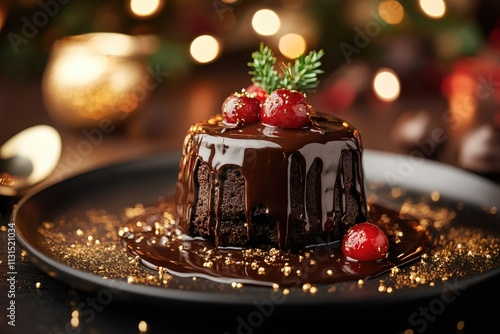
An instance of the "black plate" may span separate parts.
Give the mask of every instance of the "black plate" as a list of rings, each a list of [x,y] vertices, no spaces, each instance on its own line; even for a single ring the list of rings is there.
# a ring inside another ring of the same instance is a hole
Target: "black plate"
[[[357,282],[349,282],[328,286],[319,286],[316,293],[305,291],[300,287],[291,289],[289,294],[267,288],[246,286],[237,290],[230,286],[201,279],[175,278],[169,286],[157,286],[139,281],[129,282],[123,277],[114,278],[95,270],[90,263],[96,259],[88,258],[88,266],[79,262],[63,261],[39,230],[45,223],[64,221],[66,228],[63,233],[64,241],[58,241],[68,247],[73,242],[77,228],[75,221],[85,221],[88,210],[103,210],[107,213],[121,217],[125,208],[140,204],[147,205],[174,192],[180,154],[174,153],[125,162],[82,174],[26,194],[14,207],[13,218],[16,225],[18,242],[34,264],[53,277],[81,290],[97,293],[105,288],[117,293],[115,297],[128,300],[141,298],[163,302],[167,301],[232,305],[253,305],[270,301],[284,305],[318,305],[341,306],[364,304],[389,304],[441,295],[444,287],[451,280],[415,285],[391,283],[394,288],[390,293],[378,290],[382,281],[389,277],[369,279],[360,287]],[[495,210],[500,208],[500,190],[498,185],[478,176],[450,166],[412,157],[367,150],[364,155],[365,176],[368,194],[371,198],[398,209],[409,201],[414,204],[423,203],[434,211],[413,212],[431,221],[437,217],[425,217],[443,210],[456,214],[449,225],[484,230],[489,235],[500,235],[500,216]],[[459,277],[453,277],[453,283],[465,288],[500,274],[500,259],[497,253],[487,268],[475,265],[477,259],[464,257],[465,264]],[[122,251],[118,243],[117,252]]]

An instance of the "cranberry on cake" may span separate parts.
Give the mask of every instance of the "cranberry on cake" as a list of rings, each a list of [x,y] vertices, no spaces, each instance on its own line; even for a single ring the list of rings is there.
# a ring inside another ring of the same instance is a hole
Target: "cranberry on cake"
[[[218,247],[233,247],[296,250],[322,244],[341,241],[350,227],[367,220],[367,206],[363,181],[362,148],[361,137],[357,129],[342,119],[316,111],[307,101],[306,95],[317,88],[323,50],[299,56],[293,64],[283,65],[279,73],[275,68],[276,59],[268,47],[261,43],[259,50],[252,53],[253,62],[248,63],[253,81],[248,87],[229,95],[223,103],[220,112],[209,119],[191,126],[184,141],[175,197],[178,229],[189,236],[202,238],[212,242]]]

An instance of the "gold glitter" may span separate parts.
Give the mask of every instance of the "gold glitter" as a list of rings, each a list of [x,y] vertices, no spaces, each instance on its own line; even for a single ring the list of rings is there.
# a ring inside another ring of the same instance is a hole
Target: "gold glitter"
[[[386,291],[386,287],[385,282],[384,280],[380,280],[379,283],[378,291],[380,292],[384,292]]]
[[[43,224],[42,224],[44,228],[49,229],[53,228],[54,226],[55,225],[51,222],[43,222]]]
[[[235,288],[239,289],[243,287],[243,284],[238,282],[232,282],[231,285],[234,289]]]
[[[130,283],[160,286],[175,289],[200,289],[200,284],[185,285],[183,281],[167,273],[166,269],[159,267],[156,273],[142,264],[139,257],[130,256],[121,245],[121,238],[133,241],[140,237],[142,229],[150,229],[151,225],[156,238],[146,241],[167,246],[175,239],[183,239],[177,230],[169,229],[175,222],[172,216],[166,213],[160,214],[154,223],[143,221],[138,228],[134,223],[131,228],[123,227],[123,217],[108,213],[103,210],[92,209],[87,211],[87,218],[69,219],[65,218],[41,224],[38,229],[42,245],[51,252],[56,259],[66,265],[110,279],[118,279]],[[500,234],[491,232],[487,225],[483,227],[478,223],[473,227],[460,224],[456,210],[451,210],[448,206],[442,207],[428,195],[416,201],[399,198],[402,202],[400,212],[401,216],[409,215],[417,218],[419,228],[433,230],[432,244],[419,260],[407,266],[391,268],[383,284],[376,285],[376,289],[381,288],[381,292],[392,293],[399,289],[409,289],[423,286],[435,286],[452,278],[478,274],[500,267]],[[256,270],[259,275],[267,275],[265,268],[286,259],[286,253],[274,248],[267,251],[257,249],[243,250],[248,270]],[[305,276],[309,268],[295,268],[287,264],[283,269],[283,274]],[[218,260],[211,249],[204,249],[201,258],[206,264]],[[305,266],[314,263],[312,253],[308,251],[300,258]],[[328,286],[327,291],[332,293],[343,289],[342,285],[333,284]],[[228,255],[219,263],[234,264],[234,257]],[[496,208],[485,208],[483,214],[498,214]],[[396,241],[403,236],[397,228],[393,233]],[[365,280],[358,280],[357,285],[366,289]],[[384,215],[381,219],[381,225],[391,219]],[[227,289],[236,289],[238,285],[227,284]],[[330,269],[325,272],[331,277],[336,273]],[[277,291],[281,288],[277,283],[271,286]],[[312,293],[316,288],[311,286],[306,290]],[[292,290],[284,289],[282,294],[287,295]],[[220,292],[225,287],[218,287]],[[458,204],[457,208],[465,206]],[[191,279],[196,282],[196,276]],[[87,234],[91,239],[85,238]]]
[[[203,266],[208,268],[212,268],[213,266],[213,262],[209,261],[207,261],[203,263]]]
[[[292,271],[292,268],[288,265],[284,266],[281,270],[282,273],[283,271],[284,276],[288,277]],[[259,273],[260,275],[261,268],[259,268]],[[262,270],[264,272],[265,272],[263,267]]]
[[[139,322],[138,327],[139,331],[143,333],[148,331],[148,326],[147,322],[142,320],[142,321]]]

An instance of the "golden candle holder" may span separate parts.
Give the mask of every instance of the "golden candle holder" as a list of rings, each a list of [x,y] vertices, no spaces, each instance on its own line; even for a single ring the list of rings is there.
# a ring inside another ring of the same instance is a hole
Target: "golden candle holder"
[[[45,106],[49,115],[57,122],[72,128],[81,128],[98,127],[104,123],[118,125],[126,120],[130,114],[136,112],[147,100],[151,92],[158,84],[151,76],[152,71],[147,63],[147,56],[154,52],[157,43],[155,37],[147,35],[139,36],[132,36],[116,33],[89,33],[80,35],[66,37],[55,42],[52,48],[42,79],[42,93]]]

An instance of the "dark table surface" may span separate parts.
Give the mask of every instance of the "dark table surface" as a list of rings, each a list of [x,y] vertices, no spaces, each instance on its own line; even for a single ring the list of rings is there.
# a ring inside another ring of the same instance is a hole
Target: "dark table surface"
[[[262,333],[266,332],[285,333],[310,326],[311,331],[346,332],[350,329],[354,332],[409,333],[481,333],[498,331],[498,321],[500,293],[499,277],[494,277],[466,291],[446,307],[428,315],[424,327],[410,327],[409,316],[432,306],[432,300],[420,299],[401,303],[396,306],[370,305],[330,310],[325,307],[303,307],[277,308],[257,326],[241,326],[241,320],[256,310],[239,307],[208,307],[202,303],[198,305],[139,300],[133,301],[114,298],[106,305],[94,304],[97,295],[77,289],[51,277],[21,255],[21,249],[17,246],[15,262],[15,297],[7,298],[10,289],[8,261],[8,229],[12,207],[20,198],[1,197],[0,259],[0,271],[2,279],[0,295],[0,333],[139,333],[138,325],[141,320],[148,322],[148,333]],[[197,72],[182,80],[167,82],[157,89],[146,106],[119,129],[109,134],[83,159],[57,175],[51,175],[41,186],[84,172],[122,161],[180,150],[185,131],[194,122],[212,115],[219,110],[221,102],[234,88],[247,85],[246,68],[242,67],[231,73],[216,67],[209,70],[201,68]],[[1,99],[4,108],[0,115],[0,140],[4,141],[22,129],[39,124],[50,124],[60,131],[63,140],[63,153],[60,163],[67,163],[72,149],[85,138],[83,131],[69,129],[47,115],[42,100],[39,79],[30,82],[16,83],[0,82]],[[438,98],[423,99],[411,96],[383,109],[383,113],[366,110],[369,106],[365,104],[340,116],[355,124],[364,136],[364,147],[398,153],[409,153],[411,148],[406,148],[391,137],[392,126],[402,112],[423,107],[446,111],[446,104]],[[71,312],[80,305],[90,315],[76,327],[71,326]],[[448,164],[454,164],[452,149],[428,158]],[[8,324],[10,312],[7,308],[10,300],[15,300],[15,327]],[[498,184],[498,174],[484,176]],[[318,98],[317,106],[323,102]]]

